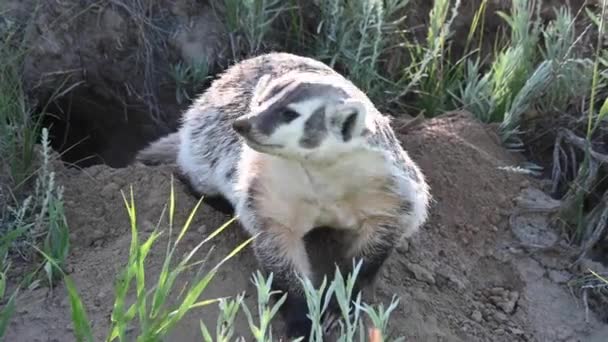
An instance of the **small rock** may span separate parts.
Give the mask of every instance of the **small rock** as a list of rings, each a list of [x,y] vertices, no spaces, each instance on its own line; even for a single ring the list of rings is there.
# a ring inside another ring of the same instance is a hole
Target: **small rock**
[[[110,199],[117,195],[119,191],[120,188],[118,184],[110,182],[102,189],[101,194],[104,198]]]
[[[573,332],[571,328],[563,326],[556,328],[557,338],[558,340],[562,340],[563,341],[568,339],[571,337],[572,337]]]
[[[95,306],[100,307],[104,301],[105,293],[104,291],[100,291],[94,299],[93,302]]]
[[[554,282],[560,284],[567,283],[570,278],[571,278],[571,274],[565,271],[560,271],[552,270],[548,272],[548,274],[549,278]]]
[[[431,271],[430,271],[423,267],[419,265],[410,263],[406,263],[406,266],[409,271],[414,274],[414,277],[418,280],[426,282],[430,284],[435,284],[435,279]]]
[[[143,220],[142,224],[143,230],[143,231],[147,232],[151,232],[154,231],[155,227],[155,226],[151,221],[147,220]]]
[[[207,226],[205,224],[201,224],[198,228],[197,231],[198,233],[203,234],[207,232],[208,230]]]
[[[507,321],[508,320],[507,316],[503,313],[499,311],[497,311],[496,313],[495,311],[494,317],[495,317],[497,321],[502,323]]]
[[[466,289],[466,285],[459,279],[456,277],[452,275],[450,275],[449,274],[448,279],[455,289],[457,291],[461,292],[465,290]]]
[[[482,313],[478,310],[474,310],[471,316],[471,317],[475,322],[480,323],[482,322],[483,318]]]
[[[490,290],[490,294],[496,296],[502,296],[505,291],[505,289],[501,287],[495,287]]]
[[[408,241],[404,239],[401,243],[397,248],[397,251],[402,254],[407,253],[409,250],[409,243]]]
[[[518,292],[517,291],[513,291],[509,293],[508,299],[507,301],[502,303],[499,306],[504,312],[508,314],[512,314],[514,311],[520,296]]]
[[[509,328],[510,332],[515,335],[522,336],[520,335],[524,335],[524,331],[520,329],[516,328]]]
[[[101,205],[94,208],[95,215],[98,217],[102,217],[104,214],[105,210],[104,206],[101,206]]]
[[[503,335],[505,334],[505,330],[501,328],[497,329],[493,332],[497,335]]]

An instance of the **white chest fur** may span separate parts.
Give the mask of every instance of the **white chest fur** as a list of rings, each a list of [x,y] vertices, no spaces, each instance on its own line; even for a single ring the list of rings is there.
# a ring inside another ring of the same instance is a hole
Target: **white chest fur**
[[[354,155],[345,156],[331,165],[315,166],[264,155],[258,155],[256,178],[260,187],[256,200],[256,206],[261,212],[260,214],[277,222],[285,227],[303,235],[314,227],[325,225],[340,229],[357,229],[365,219],[371,216],[390,215],[399,205],[399,200],[395,193],[391,191],[391,178],[382,155],[374,151],[363,151]]]

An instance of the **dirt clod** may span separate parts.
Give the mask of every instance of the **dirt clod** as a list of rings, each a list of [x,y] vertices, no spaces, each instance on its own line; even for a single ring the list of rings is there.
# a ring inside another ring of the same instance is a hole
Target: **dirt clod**
[[[482,322],[483,318],[482,313],[478,310],[474,310],[471,316],[471,317],[475,322],[480,323]]]
[[[413,274],[415,278],[421,281],[431,284],[435,284],[435,278],[432,273],[432,272],[425,268],[419,265],[410,263],[406,263],[405,265],[408,271],[409,271]]]

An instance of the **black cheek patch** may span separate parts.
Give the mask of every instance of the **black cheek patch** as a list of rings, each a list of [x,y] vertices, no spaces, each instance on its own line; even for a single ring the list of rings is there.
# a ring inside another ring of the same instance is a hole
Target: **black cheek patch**
[[[257,124],[254,124],[259,132],[267,136],[273,135],[273,133],[281,123],[281,117],[280,112],[278,112],[276,108],[270,108],[264,112],[258,115],[254,120],[257,121]]]
[[[327,134],[327,128],[325,125],[325,108],[321,107],[314,112],[307,120],[304,125],[303,135],[299,142],[300,146],[310,149],[318,147],[326,136]]]
[[[355,122],[358,113],[354,112],[347,117],[344,122],[341,129],[341,133],[344,141],[346,142],[350,140],[352,137],[353,132],[355,124]]]

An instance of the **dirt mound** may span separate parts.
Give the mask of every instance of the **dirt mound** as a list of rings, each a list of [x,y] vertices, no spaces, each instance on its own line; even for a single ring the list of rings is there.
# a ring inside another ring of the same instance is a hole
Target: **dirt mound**
[[[566,261],[549,252],[531,255],[524,250],[509,228],[508,217],[521,190],[532,185],[533,180],[507,170],[519,160],[501,150],[495,133],[475,122],[467,113],[448,113],[400,135],[404,146],[421,166],[431,184],[434,201],[430,220],[423,230],[398,250],[386,265],[378,291],[378,300],[388,303],[394,293],[401,297],[400,306],[393,312],[390,328],[393,334],[414,341],[558,341],[593,340],[592,333],[596,332],[595,342],[601,340],[601,324],[591,314],[589,323],[585,323],[585,312],[568,293],[563,284],[570,276],[565,269]],[[65,170],[60,175],[66,187],[66,209],[74,246],[69,261],[69,269],[85,302],[97,339],[101,340],[106,332],[112,307],[114,278],[118,269],[127,259],[130,236],[126,211],[119,191],[133,186],[140,230],[145,234],[153,230],[168,200],[172,168],[131,166],[122,169],[94,166],[81,171]],[[18,305],[19,310],[9,328],[7,341],[72,341],[69,302],[62,287],[50,292],[42,288],[28,293]],[[225,266],[204,295],[209,298],[248,292],[247,304],[254,305],[249,274],[257,268],[252,253],[248,248]],[[185,238],[182,250],[190,249],[212,230],[230,219],[203,204]],[[211,329],[215,326],[216,308],[205,308],[189,314],[172,336],[176,341],[200,341],[198,323],[202,318]],[[236,223],[214,240],[215,246],[208,261],[210,266],[247,238]],[[196,202],[181,183],[175,181],[177,201],[177,225],[182,224]],[[152,280],[158,274],[164,254],[164,244],[160,241],[150,257],[148,272]],[[247,330],[244,315],[240,313],[236,332],[244,335]]]

